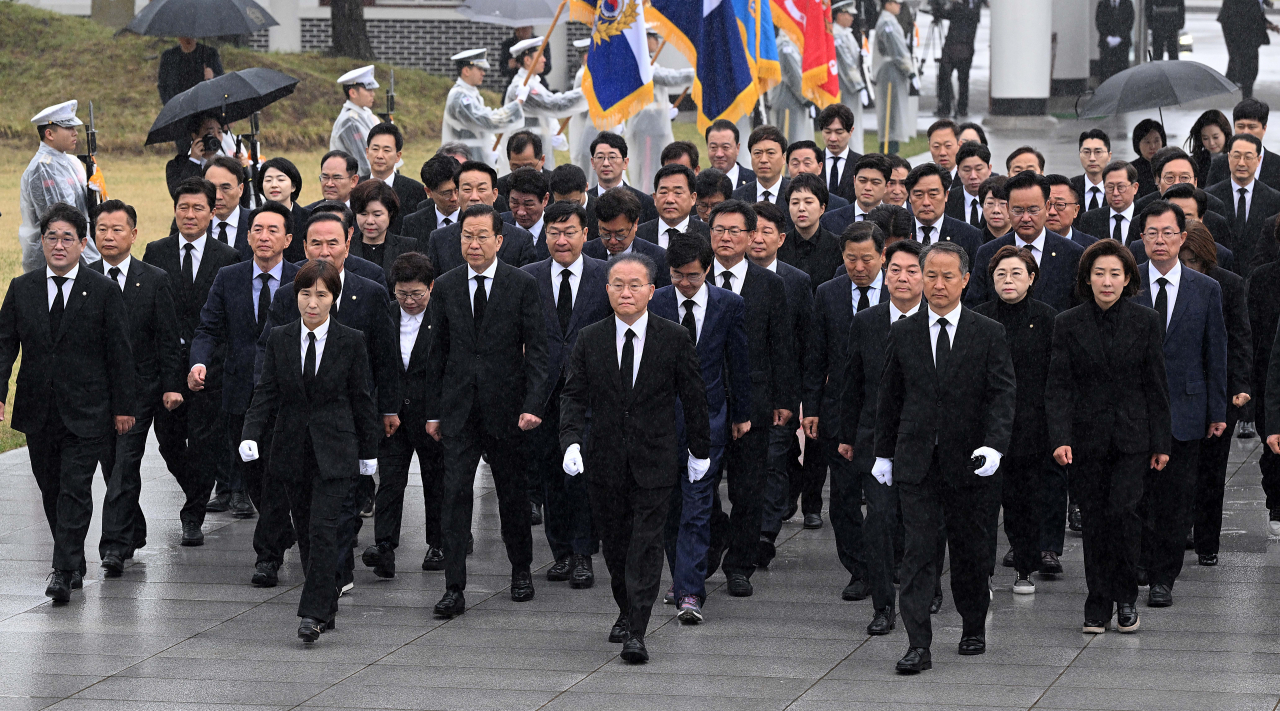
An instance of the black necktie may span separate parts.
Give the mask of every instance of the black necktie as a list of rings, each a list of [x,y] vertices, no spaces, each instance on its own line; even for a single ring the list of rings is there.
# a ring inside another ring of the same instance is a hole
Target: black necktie
[[[562,333],[567,334],[569,324],[571,319],[573,306],[572,299],[572,290],[570,280],[572,274],[567,268],[561,272],[561,279],[557,301],[557,314]]]
[[[487,303],[487,296],[484,285],[486,277],[482,275],[478,275],[474,278],[477,285],[473,300],[473,318],[475,326],[479,327],[483,320]]]
[[[933,229],[932,226],[922,225],[921,228],[922,234],[921,245],[927,246],[931,244],[931,233]]]
[[[1115,223],[1112,236],[1114,240],[1123,243],[1124,241],[1124,236],[1122,230],[1122,222],[1125,216],[1121,215],[1115,215],[1114,218]]]
[[[935,368],[939,373],[943,370],[950,352],[950,341],[947,329],[949,322],[945,317],[938,319],[939,332],[936,345]]]
[[[309,331],[307,334],[308,342],[307,349],[304,361],[303,373],[304,389],[308,397],[311,397],[316,375],[317,360],[316,337],[314,332]]]
[[[193,257],[194,245],[189,242],[183,246],[185,253],[182,262],[182,271],[185,285],[189,285],[194,283]]]
[[[832,160],[829,183],[829,191],[832,193],[838,193],[840,180],[839,179],[838,164],[841,159],[840,157],[833,156],[831,160]]]
[[[218,240],[224,244],[229,245],[229,242],[227,232],[227,223],[224,221],[219,223],[219,227]]]
[[[1156,280],[1159,287],[1154,303],[1154,307],[1160,316],[1160,323],[1162,335],[1165,333],[1168,314],[1168,300],[1166,288],[1169,282],[1166,278],[1161,277]]]
[[[118,286],[120,281],[121,270],[117,267],[111,267],[108,271],[108,275]]]
[[[446,217],[442,219],[442,224],[441,226],[445,227],[449,226],[453,223],[452,222],[451,218],[447,217]]]
[[[49,312],[50,326],[51,336],[56,339],[60,330],[61,321],[64,311],[65,303],[62,288],[68,278],[64,276],[52,276],[56,289],[55,297]]]
[[[1244,232],[1247,221],[1247,204],[1246,202],[1247,188],[1238,188],[1239,197],[1236,209],[1235,222],[1235,235],[1238,239]]]
[[[677,229],[672,227],[665,230],[668,237],[668,247],[672,241],[682,233]]]
[[[697,339],[696,320],[693,311],[695,303],[692,299],[686,299],[683,303],[685,310],[685,314],[680,323],[687,329],[692,342],[696,347]]]
[[[866,286],[864,287],[856,287],[860,293],[858,301],[856,312],[859,312],[870,307],[869,295],[870,286]]]
[[[258,277],[261,283],[257,303],[257,331],[261,333],[265,325],[270,308],[271,300],[270,283],[271,275],[267,273],[261,273]]]
[[[621,358],[620,373],[625,393],[629,394],[633,386],[634,354],[634,346],[632,341],[635,336],[633,329],[628,329],[625,333],[625,341],[622,350]]]
[[[1091,195],[1088,209],[1091,210],[1096,209],[1100,206],[1099,197],[1099,189],[1095,186],[1090,188]]]
[[[897,319],[899,321],[906,318],[907,317],[906,314],[900,314]]]
[[[969,221],[972,226],[977,227],[980,225],[980,217],[978,207],[978,202],[975,200],[971,202]]]
[[[728,290],[732,290],[731,285],[732,276],[733,276],[732,272],[726,270],[721,273],[721,288]]]
[[[766,202],[772,202],[772,195],[770,191],[766,190],[762,193],[761,201]]]

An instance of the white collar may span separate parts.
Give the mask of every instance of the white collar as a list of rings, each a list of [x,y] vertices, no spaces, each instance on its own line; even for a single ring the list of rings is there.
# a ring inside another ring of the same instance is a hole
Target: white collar
[[[1015,232],[1015,246],[1022,247],[1034,247],[1043,256],[1046,240],[1047,228],[1043,228],[1035,239],[1028,243],[1023,241],[1020,235]]]
[[[451,220],[451,223],[456,223],[457,221],[455,217],[458,213],[458,209],[447,215],[441,212],[436,205],[433,209],[435,209],[437,226],[441,226],[446,218],[447,219]]]
[[[1101,192],[1105,193],[1104,182],[1094,182],[1086,173],[1084,176],[1085,187],[1086,191],[1090,188],[1097,188]]]
[[[709,299],[709,290],[705,279],[698,291],[690,298],[694,303],[705,311],[707,307]],[[686,298],[677,291],[675,291],[681,305]]]
[[[483,276],[490,280],[490,284],[496,273],[496,268],[498,260],[495,258],[494,260],[484,272],[480,273],[474,271],[470,264],[467,265],[469,279],[473,279],[478,276]]]
[[[726,172],[726,175],[730,180],[732,184],[736,185],[741,166],[735,162],[733,166],[730,170]]]
[[[397,172],[394,168],[390,174],[383,182],[390,187],[394,188],[394,182]]]
[[[954,326],[958,324],[963,306],[960,302],[956,306],[952,311],[944,316],[948,319],[949,325]],[[938,320],[944,317],[936,313],[930,305],[928,309],[929,326],[931,327],[937,324]]]
[[[884,272],[879,272],[871,285],[869,285],[869,289],[878,291],[884,288],[883,280]],[[860,288],[850,278],[850,282],[853,289],[859,289]],[[846,275],[847,277],[847,270]]]
[[[774,197],[780,197],[780,186],[783,179],[781,173],[776,179],[774,183],[770,186],[766,187],[763,183],[758,174],[757,175],[757,196],[761,195],[763,192],[768,191],[772,193]]]
[[[647,310],[631,325],[628,325],[615,314],[615,320],[616,332],[619,337],[623,336],[628,329],[632,330],[638,336],[642,336],[646,332],[649,314]]]
[[[127,275],[131,265],[132,257],[129,253],[119,265],[112,265],[104,259],[102,260],[103,272],[105,275],[110,269],[118,267],[122,275]]]
[[[686,215],[683,221],[673,226],[669,226],[660,217],[659,230],[660,233],[665,233],[670,229],[675,229],[682,233],[686,233],[688,230],[692,213]]]
[[[1155,281],[1159,278],[1163,278],[1167,280],[1172,287],[1178,287],[1182,273],[1182,266],[1179,259],[1167,274],[1161,274],[1153,262],[1148,262],[1149,283],[1153,289],[1157,288]]]
[[[282,258],[273,268],[265,272],[262,270],[255,260],[251,260],[253,265],[252,270],[252,278],[255,279],[262,273],[268,273],[279,282],[282,280],[283,265],[284,261]]]
[[[777,272],[777,268],[778,260],[775,253],[774,259],[767,265],[763,265],[765,269],[775,273]]]
[[[553,271],[553,276],[558,277],[562,272],[567,271],[576,277],[581,278],[584,266],[584,260],[581,252],[577,259],[567,267],[560,264],[553,259],[552,262],[554,266]]]
[[[724,271],[730,271],[738,281],[736,282],[739,286],[745,277],[748,267],[749,260],[744,256],[734,267],[728,268],[724,267],[718,259],[714,262],[713,269],[713,277]]]
[[[1123,215],[1126,221],[1132,221],[1134,210],[1134,202],[1131,202],[1127,209],[1122,212],[1116,212],[1112,206],[1108,205],[1110,212],[1109,221],[1113,222],[1116,215]]]
[[[202,255],[208,238],[207,233],[201,233],[200,237],[194,240],[188,240],[179,233],[179,256],[182,257],[184,251],[183,246],[188,243],[194,246],[194,252]]]
[[[78,261],[74,267],[63,276],[69,281],[75,282],[73,281],[78,277],[79,264]],[[46,278],[53,278],[57,276],[50,267],[46,266]]]
[[[308,333],[314,333],[317,341],[325,340],[333,317],[331,313],[325,320],[325,321],[314,329],[308,329],[303,322],[301,337],[304,343]]]
[[[1242,186],[1232,180],[1232,193],[1237,195],[1239,194],[1239,190],[1243,188],[1250,197],[1255,188],[1256,178],[1251,178],[1249,184]]]
[[[847,164],[850,151],[851,153],[850,143],[840,154],[831,154],[828,150],[826,159],[829,161],[833,158],[840,158],[842,162]]]
[[[890,318],[891,323],[896,322],[902,316],[913,316],[920,308],[921,301],[906,312],[900,311],[890,300],[889,304]]]
[[[541,233],[545,226],[544,223],[544,218],[539,218],[539,220],[527,230],[534,237],[535,241]]]
[[[407,312],[401,307],[400,310],[402,323],[406,321],[420,323],[424,320],[426,312],[425,310],[418,314],[411,314]]]
[[[211,225],[215,226],[218,224],[225,222],[230,228],[238,230],[239,224],[240,207],[237,205],[224,221],[215,217]],[[241,237],[238,233],[236,236]]]

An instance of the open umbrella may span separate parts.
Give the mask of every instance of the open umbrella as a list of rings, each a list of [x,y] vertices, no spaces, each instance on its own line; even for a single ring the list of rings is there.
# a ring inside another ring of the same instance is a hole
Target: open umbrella
[[[468,0],[455,9],[463,16],[473,21],[510,27],[519,27],[541,25],[550,25],[557,14],[557,2],[550,0]]]
[[[166,37],[190,37],[197,38],[251,34],[255,31],[280,24],[255,0],[154,0],[143,8],[125,29],[144,35]]]
[[[1212,68],[1198,62],[1177,60],[1147,62],[1120,72],[1105,81],[1087,98],[1077,105],[1077,117],[1108,116],[1128,112],[1175,105],[1236,91],[1238,87]]]
[[[216,115],[225,124],[246,118],[293,92],[299,80],[277,71],[264,68],[250,68],[227,74],[202,82],[172,98],[162,109],[149,132],[145,145],[170,142],[189,136],[187,122],[191,117],[206,113]]]

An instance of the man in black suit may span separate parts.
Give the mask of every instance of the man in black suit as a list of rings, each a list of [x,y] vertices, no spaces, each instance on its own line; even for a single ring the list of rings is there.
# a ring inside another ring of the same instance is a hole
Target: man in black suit
[[[529,435],[531,452],[529,471],[532,486],[542,491],[545,508],[544,524],[547,540],[556,562],[546,571],[548,581],[568,581],[574,589],[590,588],[594,582],[592,556],[595,551],[589,496],[584,481],[565,478],[558,441],[561,418],[560,397],[565,385],[570,355],[582,329],[607,317],[610,311],[606,290],[607,270],[605,262],[583,255],[582,250],[586,237],[586,209],[572,203],[562,202],[551,205],[545,213],[550,257],[522,268],[536,279],[548,343],[547,395],[542,424]]]
[[[509,180],[512,173],[523,168],[531,168],[542,174],[545,179],[549,180],[553,171],[546,170],[542,139],[538,134],[528,130],[520,130],[511,134],[507,142],[506,149],[507,159],[511,172],[500,178],[497,183],[497,190],[500,197],[507,198],[510,188]]]
[[[991,176],[991,154],[989,148],[977,142],[970,141],[962,145],[957,151],[956,158],[958,179],[952,186],[947,198],[945,215],[967,223],[976,229],[981,230],[985,228],[979,189],[982,183]]]
[[[397,256],[410,251],[422,252],[425,248],[419,241],[395,233],[389,228],[399,217],[398,197],[392,188],[382,181],[372,180],[363,182],[352,191],[350,201],[359,229],[349,241],[349,256],[374,264],[385,276]],[[391,285],[388,277],[384,276],[383,284],[390,290]]]
[[[424,163],[420,173],[427,199],[420,202],[418,211],[405,215],[399,234],[418,241],[422,251],[428,247],[430,234],[438,228],[456,223],[459,206],[459,198],[454,176],[458,163],[450,157],[436,155]]]
[[[1100,58],[1100,80],[1104,81],[1129,67],[1129,54],[1132,43],[1131,37],[1135,19],[1135,12],[1132,0],[1098,0],[1095,11],[1095,26],[1098,33],[1098,46]]]
[[[1271,43],[1267,31],[1280,31],[1278,27],[1267,19],[1263,5],[1252,0],[1224,0],[1216,20],[1221,24],[1229,58],[1226,77],[1240,87],[1243,98],[1250,99],[1253,95],[1253,85],[1259,69],[1258,47]]]
[[[944,117],[935,121],[927,128],[926,133],[931,160],[948,177],[944,182],[944,187],[949,188],[956,182],[956,154],[961,144],[958,138],[959,128],[955,121]]]
[[[740,152],[740,131],[734,123],[724,119],[718,119],[706,129],[704,137],[706,142],[708,156],[711,167],[721,171],[728,177],[733,190],[756,180],[754,171],[738,163]],[[724,197],[728,199],[731,195],[727,193]]]
[[[459,190],[459,201],[463,209],[476,205],[484,205],[492,208],[497,195],[494,189],[497,178],[496,171],[489,165],[476,161],[469,161],[458,167],[454,177]],[[425,250],[433,265],[442,274],[466,263],[461,242],[462,232],[460,222],[436,229],[430,236]],[[501,221],[502,246],[497,255],[502,261],[518,268],[535,261],[534,238],[528,231],[517,225]]]
[[[935,23],[945,19],[949,21],[948,30],[941,51],[938,74],[938,107],[935,115],[944,119],[951,114],[951,75],[953,71],[957,74],[958,92],[956,97],[955,114],[958,118],[968,115],[969,76],[975,49],[975,39],[985,0],[961,0],[943,5],[943,11],[934,15]]]
[[[771,427],[787,425],[799,406],[799,369],[794,345],[796,336],[788,303],[785,279],[746,259],[757,225],[757,216],[752,207],[735,199],[717,205],[711,216],[712,246],[717,256],[711,270],[714,284],[742,296],[746,306],[745,319],[750,350],[752,389],[751,430],[729,444],[727,457],[728,491],[733,516],[725,515],[718,505],[713,504],[708,576],[720,566],[720,555],[729,549],[723,560],[730,595],[749,596],[753,591],[749,578],[754,570],[761,536],[763,488]]]
[[[839,236],[849,224],[863,220],[868,213],[884,201],[893,167],[888,158],[880,154],[868,154],[861,157],[851,168],[854,186],[854,198],[848,206],[835,210],[828,210],[821,218],[822,227]]]
[[[1108,164],[1103,171],[1105,206],[1085,212],[1080,218],[1079,227],[1085,233],[1101,238],[1112,238],[1125,245],[1140,238],[1140,230],[1134,221],[1135,211],[1134,204],[1138,191],[1138,175],[1136,170],[1129,162],[1118,160]]]
[[[473,488],[476,468],[482,455],[488,459],[497,492],[503,539],[512,568],[511,599],[521,603],[535,596],[530,571],[532,557],[527,473],[522,454],[527,432],[541,424],[546,398],[548,356],[546,328],[535,278],[497,258],[503,240],[499,215],[486,205],[472,205],[462,212],[461,225],[467,263],[437,278],[432,315],[433,344],[428,355],[425,409],[428,433],[444,444],[444,475],[442,507],[446,592],[434,608],[436,616],[452,617],[465,612],[466,548],[471,522]]]
[[[1033,285],[1032,296],[1061,312],[1075,305],[1076,299],[1074,290],[1078,263],[1084,249],[1070,240],[1048,231],[1045,226],[1050,188],[1045,177],[1026,171],[1010,178],[1004,187],[1008,194],[1009,211],[1013,226],[1013,233],[986,243],[978,250],[976,264],[987,264],[1001,247],[1008,245],[1029,249],[1039,265],[1039,274]],[[989,270],[979,270],[976,278],[971,280],[965,299],[966,305],[975,306],[997,297]]]
[[[849,147],[855,118],[851,109],[841,103],[835,103],[820,111],[817,122],[825,143],[825,148],[819,157],[822,165],[820,174],[828,186],[829,192],[842,198],[850,203],[854,202],[856,195],[854,180],[857,172],[852,169],[863,156]]]
[[[53,538],[53,571],[45,594],[58,603],[67,603],[85,573],[84,541],[90,526],[93,506],[92,487],[94,471],[107,452],[112,434],[123,437],[135,424],[136,369],[130,347],[128,314],[118,284],[88,268],[81,268],[80,258],[86,244],[87,222],[78,208],[57,202],[41,220],[41,243],[46,267],[11,280],[0,313],[0,403],[7,399],[11,371],[20,351],[24,359],[18,375],[12,428],[26,434],[33,474],[40,489],[46,518]]]
[[[103,506],[102,533],[99,549],[106,577],[118,577],[123,569],[123,561],[132,557],[134,550],[143,546],[146,539],[146,521],[139,503],[141,484],[140,467],[152,421],[160,406],[169,411],[181,404],[184,364],[181,359],[174,299],[168,276],[164,271],[131,257],[130,251],[137,237],[135,208],[117,200],[110,200],[98,206],[93,223],[95,242],[103,258],[88,265],[91,270],[105,274],[121,289],[128,317],[130,342],[136,366],[137,397],[134,427],[126,434],[112,438],[102,467],[108,487]]]
[[[748,145],[755,179],[736,187],[732,197],[749,205],[764,201],[783,207],[781,196],[785,193],[790,181],[782,175],[786,164],[787,139],[778,127],[763,125],[753,130],[748,140]]]
[[[839,237],[823,227],[820,221],[826,209],[828,196],[827,187],[819,176],[801,173],[792,180],[784,196],[785,214],[789,217],[790,229],[783,225],[778,226],[785,231],[785,237],[777,251],[778,259],[802,271],[810,278],[812,291],[833,277],[842,262]]]
[[[1189,220],[1197,220],[1203,223],[1213,237],[1219,260],[1219,266],[1235,272],[1234,254],[1228,249],[1233,241],[1230,225],[1222,213],[1210,210],[1208,204],[1211,198],[1225,213],[1225,206],[1219,199],[1210,197],[1207,192],[1189,183],[1172,185],[1160,198],[1178,205]],[[1255,266],[1273,261],[1277,253],[1274,240],[1262,239],[1254,258]],[[1274,235],[1273,225],[1270,219],[1263,224],[1262,235]],[[1224,259],[1229,254],[1230,258]]]
[[[695,178],[694,191],[697,197],[695,204],[698,218],[705,224],[709,218],[711,210],[720,203],[730,198],[733,192],[732,181],[721,171],[714,168],[709,168],[699,172]]]
[[[826,185],[826,181],[822,173],[823,168],[822,151],[816,142],[809,140],[798,140],[789,144],[786,151],[787,165],[787,172],[792,179],[802,174],[808,173],[820,178]],[[829,209],[841,209],[849,205],[849,201],[837,194],[829,192],[828,205]],[[785,199],[786,191],[783,190],[783,199],[779,206],[785,208],[787,207]]]
[[[395,234],[402,234],[404,216],[417,211],[419,204],[427,198],[424,185],[400,173],[397,169],[397,165],[402,163],[401,159],[404,142],[404,138],[399,128],[393,123],[386,122],[376,125],[368,131],[366,139],[366,155],[370,168],[370,175],[362,179],[380,181],[392,188],[399,199],[398,211],[390,223],[389,232]],[[388,258],[387,265],[393,260]]]
[[[964,222],[945,215],[946,185],[944,170],[934,163],[925,163],[911,170],[906,179],[906,187],[909,197],[909,205],[915,217],[914,238],[926,247],[940,241],[954,242],[965,249],[972,263],[982,242],[981,232]]]
[[[215,185],[217,197],[209,230],[211,237],[234,248],[242,259],[251,259],[252,251],[248,243],[248,211],[240,208],[245,186],[245,177],[244,170],[236,159],[223,155],[219,155],[210,160],[204,167],[204,177]]]
[[[985,619],[989,604],[988,578],[994,562],[986,542],[989,529],[997,524],[994,508],[986,505],[999,481],[991,478],[1009,444],[1015,407],[1014,370],[1002,326],[961,306],[960,298],[969,277],[968,256],[959,246],[940,242],[924,250],[921,259],[928,308],[892,326],[878,395],[873,475],[881,482],[898,487],[907,541],[901,571],[901,614],[908,633],[909,651],[896,665],[899,672],[917,672],[931,668],[930,648],[932,637],[929,608],[939,571],[935,558],[940,519],[945,521],[946,538],[951,554],[952,593],[962,620],[960,655],[985,653]],[[968,377],[955,377],[963,368]]]
[[[1197,176],[1194,162],[1188,154],[1177,146],[1168,146],[1157,151],[1152,157],[1150,162],[1157,189],[1135,200],[1135,208],[1139,213],[1154,200],[1159,199],[1173,186],[1181,184],[1189,184],[1195,187],[1201,187]],[[1207,196],[1207,208],[1221,215],[1225,210],[1224,204],[1217,197]]]
[[[596,176],[597,186],[588,192],[598,198],[611,189],[621,186],[637,197],[641,204],[641,223],[656,219],[658,214],[652,198],[646,193],[627,184],[626,179],[626,171],[629,163],[627,142],[622,137],[614,133],[606,131],[600,133],[592,142],[590,146],[592,168]]]
[[[1071,180],[1060,174],[1049,174],[1043,177],[1050,190],[1050,196],[1046,208],[1046,216],[1045,227],[1051,232],[1068,239],[1083,248],[1097,241],[1097,237],[1089,235],[1074,227],[1081,210],[1079,195]]]
[[[1245,98],[1233,108],[1233,127],[1236,134],[1246,133],[1254,135],[1261,141],[1265,140],[1269,115],[1269,105],[1255,98]],[[1256,176],[1260,181],[1276,190],[1280,190],[1280,155],[1264,148],[1260,164],[1256,171]],[[1228,152],[1225,150],[1213,157],[1205,184],[1210,186],[1228,179],[1231,173],[1228,162]]]
[[[288,505],[282,482],[264,478],[261,461],[245,462],[235,455],[256,382],[254,366],[258,343],[268,319],[273,296],[283,284],[291,283],[299,268],[283,259],[283,250],[293,241],[287,212],[280,203],[269,202],[251,214],[247,240],[253,244],[254,258],[219,271],[211,286],[191,347],[188,371],[183,374],[188,388],[196,394],[205,389],[210,373],[217,365],[224,374],[220,399],[228,433],[222,450],[233,460],[231,513],[238,518],[252,518],[255,506],[263,513],[255,532],[256,572],[273,578],[281,563],[285,550],[292,545],[292,534],[288,527]]]
[[[854,590],[845,589],[849,596],[871,594],[875,615],[867,629],[868,635],[883,636],[893,630],[896,595],[894,584],[901,545],[898,489],[876,479],[871,472],[875,462],[874,447],[876,409],[886,344],[892,324],[913,315],[920,309],[923,284],[919,260],[922,246],[911,240],[900,240],[889,245],[884,252],[887,265],[881,289],[889,294],[889,302],[873,305],[854,314],[849,323],[840,393],[823,392],[823,398],[838,397],[831,414],[820,411],[820,417],[838,416],[838,423],[819,421],[820,428],[830,427],[838,443],[838,454],[853,464],[858,480],[833,480],[831,518],[841,559],[854,542],[855,521],[861,522],[865,575]],[[866,498],[867,516],[862,520],[860,494]],[[935,600],[941,589],[935,587]]]
[[[351,191],[360,180],[358,159],[342,150],[331,150],[322,157],[320,165],[320,182],[322,199],[305,207],[312,212],[321,202],[334,201],[347,205]]]
[[[1103,172],[1112,161],[1111,143],[1108,134],[1097,128],[1092,128],[1081,133],[1078,141],[1079,159],[1084,172],[1070,179],[1071,184],[1080,202],[1079,214],[1104,207],[1106,203],[1105,181]]]
[[[1255,177],[1262,150],[1262,143],[1255,135],[1247,134],[1234,134],[1227,142],[1226,152],[1231,170],[1231,178],[1212,186],[1205,192],[1222,200],[1226,209],[1224,216],[1232,227],[1232,249],[1235,259],[1237,273],[1247,278],[1253,269],[1260,265],[1258,256],[1267,252],[1260,246],[1264,239],[1261,228],[1268,218],[1280,212],[1280,191],[1271,188]]]
[[[172,410],[156,411],[155,431],[160,453],[186,496],[180,513],[183,545],[198,546],[203,544],[202,524],[209,506],[225,512],[231,504],[231,461],[225,450],[225,426],[221,410],[222,358],[220,353],[210,365],[204,391],[195,394],[182,383],[182,405]],[[176,187],[174,203],[178,233],[147,244],[143,261],[167,272],[174,294],[181,362],[188,365],[191,345],[214,278],[221,268],[242,260],[236,250],[208,236],[216,195],[213,184],[203,178],[191,178]],[[221,476],[228,485],[213,501],[209,499],[216,476]]]
[[[386,273],[379,265],[350,253],[350,247],[348,247],[348,253],[343,265],[343,270],[356,274],[376,283],[386,286],[387,280]],[[312,215],[322,213],[330,213],[340,218],[346,230],[349,246],[356,237],[356,216],[347,204],[333,201],[323,201],[314,205]],[[295,266],[304,267],[307,260],[305,256],[305,239],[301,235],[298,240],[303,243],[304,258],[295,262]],[[302,227],[304,234],[306,223]]]
[[[596,197],[594,191],[589,191],[585,172],[578,166],[571,164],[566,164],[553,170],[548,180],[548,184],[551,194],[551,202],[567,201],[584,207],[588,212],[587,225],[587,239],[591,240],[598,236],[596,232],[596,218],[594,213]]]
[[[654,202],[660,218],[639,224],[637,238],[656,244],[665,250],[673,236],[679,234],[691,234],[701,237],[709,243],[710,235],[708,226],[692,213],[698,198],[695,188],[695,175],[692,169],[677,163],[671,163],[661,167],[654,177]]]
[[[1253,355],[1251,375],[1256,428],[1262,437],[1269,439],[1268,434],[1280,431],[1280,425],[1273,425],[1276,410],[1269,400],[1272,387],[1280,387],[1280,383],[1271,379],[1269,369],[1272,362],[1280,363],[1280,359],[1271,358],[1276,343],[1277,326],[1280,321],[1280,291],[1273,286],[1280,277],[1280,261],[1273,261],[1256,269],[1247,282],[1247,299]],[[1259,462],[1262,489],[1265,495],[1265,505],[1268,511],[1268,536],[1280,537],[1280,456],[1270,445],[1263,449]]]
[[[622,659],[632,664],[649,660],[644,638],[661,580],[663,561],[663,533],[671,496],[680,472],[676,409],[682,409],[689,459],[687,470],[691,481],[707,477],[710,464],[710,434],[707,403],[697,353],[685,327],[647,313],[654,288],[655,263],[640,254],[615,258],[608,271],[608,294],[613,316],[583,329],[573,349],[561,403],[560,447],[564,450],[563,471],[573,477],[589,471],[589,489],[593,512],[600,531],[614,599],[620,613],[609,635],[610,642],[623,642]],[[589,437],[586,432],[588,410],[592,418]]]
[[[619,255],[634,253],[643,254],[658,263],[665,259],[665,250],[655,243],[637,238],[638,221],[641,213],[641,203],[630,190],[616,188],[607,192],[595,201],[596,228],[600,236],[587,242],[582,249],[584,254],[595,259],[608,260]],[[659,272],[655,278],[655,285],[659,288],[670,284],[669,275]]]
[[[544,213],[549,201],[549,184],[544,174],[531,168],[521,168],[504,177],[508,180],[508,202],[511,212],[502,214],[504,221],[514,223],[532,235],[534,242],[534,257],[538,260],[547,259],[550,255],[545,233]]]

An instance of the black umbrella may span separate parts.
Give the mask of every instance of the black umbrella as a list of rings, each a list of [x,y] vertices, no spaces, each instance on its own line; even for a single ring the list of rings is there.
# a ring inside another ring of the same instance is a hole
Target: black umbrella
[[[126,28],[138,34],[165,37],[190,37],[197,38],[251,34],[255,31],[280,24],[255,0],[153,0],[142,9]]]
[[[1147,62],[1120,72],[1105,81],[1077,107],[1077,117],[1107,116],[1175,105],[1236,91],[1238,87],[1211,67],[1193,61],[1168,60]]]
[[[189,136],[187,120],[202,113],[215,115],[225,124],[246,118],[293,92],[299,80],[277,71],[264,68],[251,68],[230,73],[202,82],[172,98],[163,108],[150,130],[145,145],[170,142]]]

